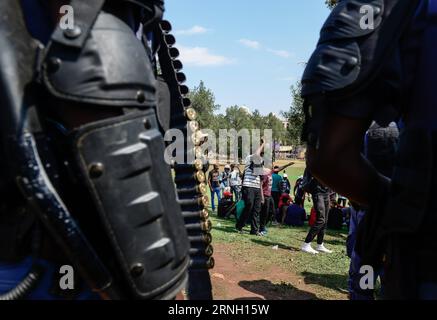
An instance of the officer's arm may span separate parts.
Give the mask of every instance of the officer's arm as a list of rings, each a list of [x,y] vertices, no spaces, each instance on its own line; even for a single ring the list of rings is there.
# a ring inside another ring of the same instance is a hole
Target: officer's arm
[[[369,121],[365,119],[353,119],[333,114],[326,117],[322,125],[319,139],[319,145],[317,149],[309,147],[307,154],[307,164],[312,173],[318,180],[331,187],[336,191],[361,204],[367,205],[376,197],[375,193],[380,183],[388,183],[387,179],[378,174],[378,173],[362,155],[361,152],[365,133],[369,125]]]

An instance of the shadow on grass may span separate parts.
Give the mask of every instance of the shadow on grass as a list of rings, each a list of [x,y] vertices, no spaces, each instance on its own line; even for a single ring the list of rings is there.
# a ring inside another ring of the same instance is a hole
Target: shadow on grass
[[[279,249],[290,251],[299,251],[299,249],[291,246],[285,245],[280,243],[257,239],[252,239],[251,241],[257,244],[262,245],[268,247],[278,246]]]
[[[317,274],[309,272],[303,272],[302,274],[304,277],[304,282],[307,284],[314,284],[318,285],[335,290],[341,293],[348,293],[347,285],[348,277],[347,275],[333,274]]]
[[[236,234],[238,233],[235,227],[236,226],[220,226],[222,227],[213,226],[213,230],[221,231],[227,233],[231,233]]]
[[[348,230],[344,229],[340,230],[332,230],[328,229],[327,231],[326,229],[326,235],[334,237],[338,237],[344,239],[346,239],[348,235]]]
[[[267,300],[318,300],[317,296],[312,293],[305,291],[299,289],[287,283],[275,284],[268,280],[262,279],[264,280],[244,281],[240,281],[239,286],[250,292],[254,293],[263,297]]]
[[[345,240],[339,240],[333,239],[335,240],[326,239],[325,238],[324,243],[329,244],[335,246],[345,246],[346,244],[345,245]]]

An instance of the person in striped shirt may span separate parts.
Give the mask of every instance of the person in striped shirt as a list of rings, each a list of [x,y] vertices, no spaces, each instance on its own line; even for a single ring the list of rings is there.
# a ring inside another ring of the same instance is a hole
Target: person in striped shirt
[[[260,217],[261,207],[264,202],[264,198],[262,190],[261,177],[263,174],[263,168],[264,164],[263,160],[264,150],[264,141],[256,152],[245,159],[245,166],[243,179],[242,198],[245,203],[245,208],[241,216],[237,221],[236,226],[237,231],[241,233],[243,228],[246,224],[246,222],[250,220],[251,229],[250,234],[259,236],[263,236],[259,231]]]

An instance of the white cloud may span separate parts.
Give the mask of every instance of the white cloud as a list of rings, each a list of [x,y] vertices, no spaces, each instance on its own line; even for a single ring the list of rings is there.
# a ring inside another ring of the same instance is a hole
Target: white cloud
[[[208,32],[209,31],[207,28],[197,25],[196,25],[192,27],[192,28],[184,30],[174,31],[175,35],[187,35],[187,36],[204,34]]]
[[[257,50],[262,49],[279,57],[285,58],[289,58],[293,56],[293,54],[285,50],[276,50],[268,48],[263,48],[262,44],[259,42],[254,40],[244,39],[240,39],[238,42],[242,45],[249,48]]]
[[[292,55],[293,54],[287,51],[283,50],[281,50],[267,49],[268,52],[272,53],[277,56],[284,58],[290,58]]]
[[[189,47],[179,46],[178,48],[180,52],[181,60],[185,65],[198,66],[196,67],[215,66],[219,66],[233,64],[235,60],[224,56],[215,54],[211,52],[208,48],[200,47]]]
[[[252,49],[256,49],[256,50],[261,48],[261,44],[257,41],[246,39],[241,39],[240,38],[239,43],[247,47]]]

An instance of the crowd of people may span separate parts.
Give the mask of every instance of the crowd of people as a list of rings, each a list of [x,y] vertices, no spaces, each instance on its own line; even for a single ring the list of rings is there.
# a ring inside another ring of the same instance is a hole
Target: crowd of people
[[[285,225],[295,227],[303,227],[307,221],[309,228],[308,233],[302,244],[301,251],[312,255],[333,253],[324,243],[325,233],[328,228],[334,230],[343,230],[345,225],[349,230],[349,235],[347,243],[347,252],[351,260],[349,286],[351,297],[362,297],[356,288],[359,260],[357,253],[353,250],[357,227],[365,213],[357,205],[348,201],[346,197],[336,193],[318,181],[308,169],[292,185],[285,170],[296,163],[292,162],[282,166],[265,167],[262,160],[264,144],[256,152],[245,159],[245,169],[241,171],[239,165],[225,165],[222,172],[218,164],[214,165],[208,176],[208,182],[211,193],[211,203],[212,211],[222,218],[230,218],[233,214],[236,219],[236,229],[240,234],[244,233],[243,229],[246,225],[250,225],[250,235],[262,237],[267,235],[267,225]],[[305,202],[312,203],[310,213],[305,210]],[[311,245],[316,240],[316,247]]]
[[[366,209],[320,183],[307,168],[303,175],[296,180],[293,188],[284,170],[295,163],[291,162],[281,167],[266,168],[261,160],[263,153],[263,144],[258,151],[246,159],[244,171],[240,172],[239,166],[226,166],[222,173],[216,165],[209,175],[209,182],[212,199],[216,193],[220,202],[220,196],[228,197],[233,204],[242,203],[244,208],[239,215],[235,209],[236,205],[230,205],[226,207],[227,212],[223,216],[228,217],[233,213],[237,217],[236,228],[239,233],[243,233],[243,228],[250,223],[250,234],[257,236],[266,236],[268,224],[301,227],[308,221],[309,231],[301,247],[302,252],[314,255],[322,253],[329,254],[333,251],[325,247],[324,241],[326,229],[341,230],[347,225],[349,233],[346,245],[348,255],[351,260],[348,285],[351,299],[358,300],[374,299],[374,290],[363,290],[359,284],[362,276],[360,272],[361,258],[356,248],[357,231],[366,214]],[[363,154],[369,162],[386,175],[390,175],[393,168],[394,155],[399,136],[398,126],[394,122],[386,128],[380,127],[374,122],[367,132],[363,146]],[[312,208],[309,216],[305,209],[305,202],[312,202]],[[378,276],[382,277],[382,272],[377,271]],[[212,207],[214,212],[215,205],[213,200]],[[316,247],[311,246],[316,240]],[[228,188],[233,192],[225,192]]]
[[[285,170],[295,163],[291,162],[283,166],[274,166],[270,168],[265,167],[262,160],[264,144],[257,152],[246,158],[243,172],[238,165],[225,165],[223,172],[218,165],[214,165],[208,176],[208,182],[211,192],[211,205],[213,213],[217,212],[218,216],[228,218],[233,215],[236,217],[236,229],[239,233],[243,233],[243,229],[248,223],[250,227],[250,234],[256,236],[267,236],[267,225],[286,225],[301,227],[309,220],[311,228],[302,246],[302,251],[310,254],[331,253],[332,251],[326,248],[323,243],[325,231],[328,225],[328,214],[346,207],[345,198],[335,194],[328,188],[324,187],[306,171],[304,175],[298,178],[293,187]],[[305,200],[313,202],[313,208],[310,216],[305,209]],[[345,213],[341,213],[341,219],[340,227],[349,220]],[[314,250],[310,243],[317,237],[317,246]]]

